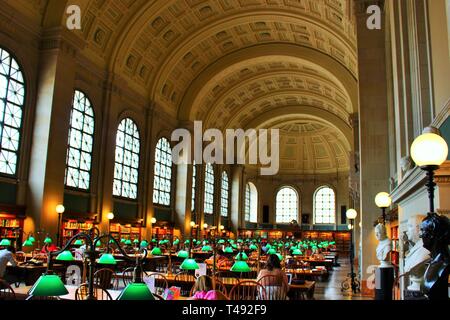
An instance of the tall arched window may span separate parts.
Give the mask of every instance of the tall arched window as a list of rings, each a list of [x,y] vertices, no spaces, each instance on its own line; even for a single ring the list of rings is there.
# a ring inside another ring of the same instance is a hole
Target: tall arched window
[[[136,200],[138,191],[139,154],[140,150],[140,138],[137,126],[133,120],[129,118],[125,118],[120,123],[117,130],[116,141],[115,159],[114,180],[113,195]]]
[[[25,84],[22,72],[16,60],[12,57],[10,53],[5,50],[0,48],[0,173],[10,175],[16,175],[19,153],[23,113],[23,108],[25,100]]]
[[[228,215],[228,211],[229,191],[229,185],[228,176],[225,170],[222,174],[221,185],[221,216],[227,217]]]
[[[192,189],[191,198],[191,212],[193,212],[195,211],[195,207],[196,183],[196,164],[194,159],[193,163],[193,167],[192,182],[192,186],[191,191]]]
[[[212,165],[208,163],[205,167],[205,180],[204,201],[204,213],[207,214],[212,214],[213,212],[214,198],[214,170]]]
[[[335,194],[334,190],[330,188],[325,186],[326,187],[320,187],[316,192],[314,198],[314,224],[335,224]]]
[[[161,138],[158,142],[156,147],[155,154],[154,180],[153,195],[153,203],[162,205],[169,206],[171,202],[171,189],[172,167],[172,156],[171,147],[169,141],[165,138]]]
[[[298,220],[298,196],[296,192],[293,188],[289,187],[284,187],[278,191],[276,198],[276,223],[288,223],[294,220]]]
[[[255,223],[257,222],[257,200],[258,202],[257,190],[254,184],[250,182],[246,184],[245,197],[245,202],[244,206],[245,220],[248,221]]]
[[[83,92],[76,90],[74,94],[70,119],[70,125],[68,139],[68,146],[66,160],[65,183],[66,186],[85,190],[89,190],[90,186],[90,181],[94,132],[94,128],[95,122],[93,109],[89,100]]]

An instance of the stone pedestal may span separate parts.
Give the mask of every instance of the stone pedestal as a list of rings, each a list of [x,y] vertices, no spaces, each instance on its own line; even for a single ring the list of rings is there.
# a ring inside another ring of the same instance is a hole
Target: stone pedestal
[[[375,300],[392,300],[392,295],[394,280],[394,268],[391,266],[387,267],[377,267],[375,274]]]

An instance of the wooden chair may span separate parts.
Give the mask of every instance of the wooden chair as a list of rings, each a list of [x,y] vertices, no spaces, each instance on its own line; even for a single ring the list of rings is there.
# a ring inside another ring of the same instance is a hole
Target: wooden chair
[[[100,287],[96,285],[94,285],[94,297],[98,300],[113,300],[113,299],[109,292],[103,288]],[[83,283],[76,289],[75,294],[75,300],[86,300],[88,296],[89,292],[89,287],[87,283]]]
[[[230,300],[263,300],[266,295],[266,292],[264,286],[257,282],[252,280],[248,280],[244,281],[241,281],[237,284],[233,286],[229,294]]]
[[[113,285],[112,281],[114,273],[114,271],[108,268],[104,268],[97,270],[94,274],[94,284],[106,290],[109,289],[113,288]]]
[[[227,290],[225,285],[224,285],[222,281],[217,278],[207,276],[210,278],[211,278],[213,285],[213,290],[215,290],[219,291],[225,295],[226,297],[227,295]],[[191,297],[195,294],[194,289],[195,286],[192,286],[189,296]]]
[[[14,291],[13,289],[8,282],[4,281],[5,280],[0,279],[0,300],[16,300],[16,296]]]
[[[289,289],[283,281],[283,277],[279,275],[280,276],[272,275],[266,275],[257,281],[264,287],[266,291],[264,296],[262,296],[263,300],[287,300],[287,293]]]
[[[134,267],[129,267],[125,269],[124,269],[122,273],[122,280],[123,284],[125,287],[130,283],[132,282],[133,278],[134,271]]]
[[[180,287],[181,289],[180,295],[184,296],[188,296],[196,280],[195,276],[191,273],[188,272],[190,271],[183,271],[176,274],[175,277],[176,286]]]
[[[155,284],[154,288],[154,292],[152,292],[153,294],[162,295],[164,294],[166,288],[167,290],[168,286],[169,288],[167,279],[163,274],[157,273],[150,273],[146,274],[145,272],[144,276],[150,278],[154,278],[154,284]]]

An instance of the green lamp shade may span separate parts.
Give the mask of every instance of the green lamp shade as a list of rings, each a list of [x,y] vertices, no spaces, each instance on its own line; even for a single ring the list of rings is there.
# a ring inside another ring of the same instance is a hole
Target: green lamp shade
[[[269,244],[267,244],[266,247],[266,249],[270,249],[273,247]]]
[[[29,239],[28,239],[21,245],[24,247],[31,247],[33,246],[33,242]]]
[[[238,243],[242,243],[244,241],[242,239],[238,239],[237,241]]]
[[[133,243],[135,244],[139,243],[139,240],[138,239],[134,239]]]
[[[236,261],[232,267],[231,267],[230,271],[235,272],[250,272],[251,270],[247,263],[244,261]]]
[[[142,240],[144,241],[141,241],[140,246],[142,247],[146,247],[150,244],[145,240]]]
[[[335,243],[335,241],[331,241],[330,244],[330,245],[334,245]]]
[[[156,239],[152,239],[151,242],[153,243],[157,243],[157,240]]]
[[[83,241],[80,239],[79,239],[75,241],[74,245],[79,246],[83,245]]]
[[[211,246],[207,245],[204,245],[201,250],[201,251],[206,252],[212,251],[212,250]]]
[[[161,249],[158,247],[156,247],[152,249],[151,254],[154,255],[161,255],[162,253]]]
[[[98,262],[100,264],[107,264],[114,265],[118,263],[116,261],[112,254],[106,253],[100,257],[100,258]]]
[[[283,259],[283,256],[279,253],[275,254],[277,255],[280,261],[284,260]]]
[[[33,243],[36,241],[34,237],[32,236],[31,237],[30,235],[29,240]]]
[[[160,240],[159,243],[159,245],[163,245],[165,242],[165,240]]]
[[[96,247],[100,247],[101,245],[101,241],[96,241]]]
[[[300,249],[296,249],[291,253],[294,255],[302,255],[302,251]]]
[[[270,249],[269,249],[267,253],[270,254],[276,254],[276,250],[272,248]]]
[[[131,239],[130,241],[129,239],[125,241],[125,245],[132,245]]]
[[[235,260],[240,260],[238,261],[242,260],[243,261],[248,260],[248,257],[246,253],[244,252],[240,252],[242,253],[238,253],[235,258]]]
[[[148,287],[145,283],[131,283],[127,285],[127,286],[121,293],[118,297],[117,300],[155,300],[154,296],[153,296]]]
[[[110,245],[111,244],[115,243],[115,241],[111,239],[112,240],[109,240]]]
[[[11,241],[8,239],[2,239],[0,242],[0,246],[9,246],[11,245]]]
[[[232,244],[231,247],[235,249],[237,249],[237,245],[236,244]]]
[[[229,241],[229,243],[233,244],[234,242],[234,240],[232,239],[227,240]]]
[[[249,246],[249,249],[252,250],[256,250],[259,248],[254,244],[253,244]]]
[[[188,258],[189,254],[188,252],[184,250],[180,250],[177,254],[177,257],[182,258]]]
[[[42,275],[36,282],[30,290],[29,289],[28,295],[39,297],[46,296],[60,296],[68,294],[68,290],[67,290],[59,276],[55,275]]]
[[[59,254],[56,258],[56,260],[63,261],[73,261],[75,260],[72,254],[69,250],[66,250]]]
[[[180,266],[181,269],[184,270],[194,270],[199,269],[199,267],[195,260],[196,259],[192,259],[186,258]]]
[[[283,247],[283,245],[284,244],[280,243],[278,245],[279,248]]]
[[[224,239],[220,239],[218,242],[218,244],[224,244],[225,242],[225,240]]]
[[[173,242],[173,245],[178,245],[180,241],[181,240],[177,239]]]
[[[233,253],[233,249],[231,247],[227,247],[224,249],[224,253]]]
[[[123,238],[119,241],[122,243],[125,243],[126,241],[127,240]]]
[[[48,237],[46,237],[44,241],[45,244],[51,244],[52,243],[52,239]]]
[[[186,245],[190,243],[190,240],[185,240],[184,244],[186,244]]]

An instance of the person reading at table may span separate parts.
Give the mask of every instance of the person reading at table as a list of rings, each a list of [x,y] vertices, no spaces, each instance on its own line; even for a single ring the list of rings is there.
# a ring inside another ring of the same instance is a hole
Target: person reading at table
[[[203,275],[198,278],[195,283],[193,289],[194,295],[187,300],[229,300],[221,291],[215,290],[215,286],[214,279],[208,276]]]
[[[286,295],[289,287],[288,279],[286,273],[282,269],[280,260],[276,254],[272,254],[268,256],[266,264],[266,268],[261,270],[258,275],[257,280],[259,282],[266,288],[266,290],[270,289],[271,296],[281,296]],[[272,277],[266,277],[270,275]],[[278,292],[280,289],[282,292]]]
[[[8,263],[13,266],[17,266],[18,264],[17,260],[15,258],[15,254],[16,250],[13,246],[9,246],[5,248],[7,249],[0,250],[0,279],[3,279],[8,282],[11,283],[15,282],[16,280],[9,277],[8,274],[5,274],[6,268],[8,264]]]

